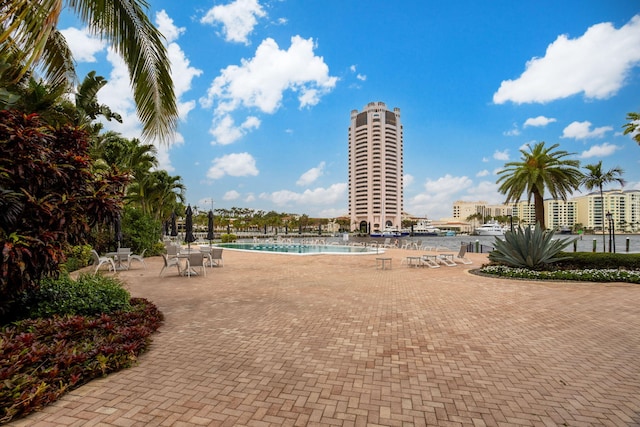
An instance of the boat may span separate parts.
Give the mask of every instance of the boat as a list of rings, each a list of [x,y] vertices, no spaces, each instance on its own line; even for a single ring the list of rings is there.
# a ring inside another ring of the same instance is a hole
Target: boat
[[[380,231],[375,231],[371,233],[370,232],[370,237],[401,237],[405,234],[398,230],[390,227],[386,227],[384,230]]]
[[[491,223],[486,223],[479,227],[475,228],[474,234],[480,236],[504,236],[504,227],[496,222]]]
[[[412,232],[414,236],[436,236],[443,235],[444,232],[438,228],[432,225],[432,221],[427,219],[423,219],[418,221],[412,228]]]
[[[559,231],[560,234],[572,234],[572,227],[567,225],[564,225],[560,226],[558,231]]]

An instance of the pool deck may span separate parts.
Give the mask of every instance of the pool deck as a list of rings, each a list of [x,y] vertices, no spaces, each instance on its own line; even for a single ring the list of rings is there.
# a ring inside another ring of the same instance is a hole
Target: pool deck
[[[486,254],[468,254],[475,264],[433,269],[402,266],[402,258],[418,252],[392,249],[384,255],[392,258],[392,269],[376,269],[376,255],[362,256],[320,255],[304,257],[224,251],[224,266],[208,270],[206,277],[177,277],[175,268],[159,279],[162,260],[158,257],[146,259],[147,267],[117,273],[127,284],[133,296],[145,297],[160,307],[166,318],[149,351],[141,356],[137,366],[88,383],[35,414],[10,424],[18,426],[268,426],[293,425],[377,426],[556,426],[640,426],[640,285],[518,281],[478,276],[467,272],[486,261]]]

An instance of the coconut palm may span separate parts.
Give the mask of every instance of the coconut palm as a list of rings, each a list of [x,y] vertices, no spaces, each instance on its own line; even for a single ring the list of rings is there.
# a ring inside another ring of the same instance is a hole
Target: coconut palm
[[[626,118],[629,122],[623,126],[625,135],[631,134],[633,139],[640,145],[640,114],[632,112],[627,114]]]
[[[53,87],[67,86],[76,79],[72,55],[63,36],[56,28],[62,8],[67,5],[86,24],[91,32],[108,41],[128,66],[139,117],[143,124],[144,137],[167,139],[176,130],[178,114],[168,58],[162,35],[153,25],[144,12],[149,3],[145,0],[118,0],[104,1],[82,0],[11,0],[0,3],[0,58],[12,57],[23,65],[20,76],[37,67],[42,70],[48,81]]]
[[[545,147],[545,142],[540,142],[531,147],[527,145],[528,151],[520,150],[522,156],[521,161],[506,163],[504,169],[498,172],[499,177],[496,184],[500,184],[499,191],[507,196],[504,203],[517,202],[526,191],[528,203],[533,196],[534,202],[536,222],[545,230],[544,201],[543,197],[546,191],[555,199],[567,200],[567,196],[579,187],[583,175],[579,169],[579,161],[566,158],[574,154],[561,150],[554,151],[560,144],[555,144],[550,147]]]
[[[622,186],[624,186],[625,182],[622,178],[623,170],[619,167],[615,167],[604,173],[602,169],[602,161],[600,161],[596,164],[590,164],[585,166],[587,173],[582,177],[581,184],[588,190],[598,189],[600,194],[601,206],[600,212],[601,214],[602,234],[603,242],[603,251],[605,251],[606,247],[604,220],[604,202],[603,187],[607,184],[617,182]]]

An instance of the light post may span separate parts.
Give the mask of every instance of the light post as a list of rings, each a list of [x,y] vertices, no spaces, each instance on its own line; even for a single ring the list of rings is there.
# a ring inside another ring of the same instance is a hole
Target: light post
[[[610,254],[612,251],[612,247],[613,237],[612,233],[613,231],[612,226],[613,228],[612,214],[609,212],[606,213],[607,222],[609,230],[609,250]]]
[[[505,215],[509,218],[510,226],[510,231],[512,232],[514,231],[513,222],[513,215],[509,214],[510,215]]]

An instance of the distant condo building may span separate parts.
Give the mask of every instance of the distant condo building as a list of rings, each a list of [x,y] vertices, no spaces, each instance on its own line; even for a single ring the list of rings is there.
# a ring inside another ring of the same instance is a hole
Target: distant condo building
[[[352,230],[367,233],[388,228],[400,231],[403,208],[403,129],[400,118],[400,108],[389,110],[383,102],[371,102],[360,113],[356,110],[351,111],[351,123],[349,129],[349,212]]]
[[[603,192],[604,200],[602,200],[599,192],[594,192],[567,200],[560,200],[548,199],[544,200],[545,216],[545,224],[547,228],[554,229],[574,226],[579,223],[587,230],[601,231],[603,227],[608,230],[606,215],[610,214],[614,222],[615,229],[624,232],[635,232],[640,231],[640,190],[610,190]],[[509,205],[490,205],[482,201],[469,202],[463,201],[456,201],[453,205],[453,219],[463,221],[476,214],[480,214],[484,218],[503,217],[511,215],[524,225],[535,225],[535,208],[533,203],[522,200]]]

